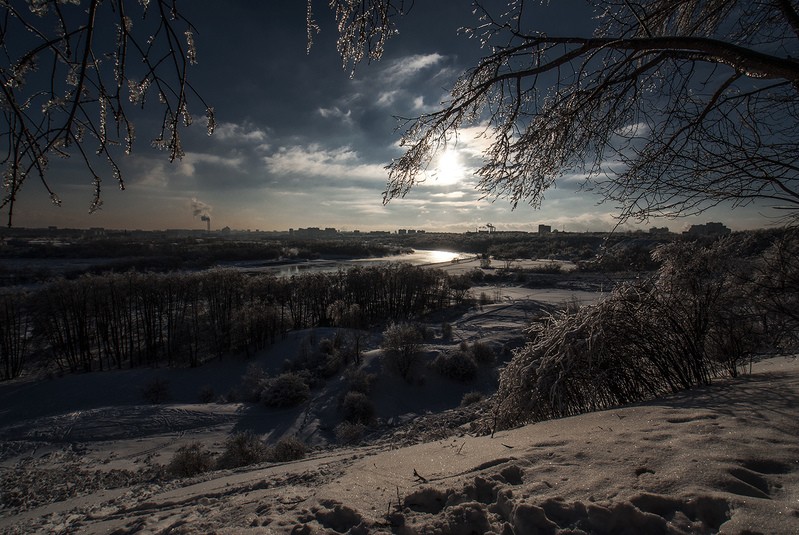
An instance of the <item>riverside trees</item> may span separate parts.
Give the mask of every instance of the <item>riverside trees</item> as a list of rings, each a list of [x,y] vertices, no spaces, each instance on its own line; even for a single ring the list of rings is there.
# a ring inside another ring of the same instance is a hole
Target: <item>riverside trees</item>
[[[449,277],[442,271],[401,264],[379,267],[353,268],[345,272],[304,274],[287,279],[268,275],[246,276],[234,270],[213,270],[195,273],[112,273],[101,275],[85,275],[73,280],[58,279],[35,292],[0,294],[0,360],[3,380],[18,376],[33,345],[43,349],[61,370],[76,372],[128,367],[167,365],[198,365],[211,358],[221,358],[236,352],[250,353],[264,348],[290,329],[302,329],[322,325],[343,325],[334,310],[341,308],[347,312],[347,326],[366,326],[387,320],[404,320],[450,305]]]
[[[31,313],[27,305],[27,294],[16,295],[6,294],[0,294],[0,379],[7,380],[18,376],[22,371],[28,351],[30,340]]]

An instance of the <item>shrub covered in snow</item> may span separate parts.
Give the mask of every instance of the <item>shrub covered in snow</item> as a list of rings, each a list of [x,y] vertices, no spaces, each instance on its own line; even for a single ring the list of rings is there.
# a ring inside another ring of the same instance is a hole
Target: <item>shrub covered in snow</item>
[[[345,421],[336,426],[335,431],[336,440],[342,444],[356,444],[360,442],[366,430],[366,426],[360,423],[356,423]]]
[[[653,255],[663,263],[655,277],[619,285],[605,298],[593,305],[565,311],[544,323],[530,327],[535,339],[518,352],[501,374],[495,409],[496,423],[503,426],[572,415],[642,400],[708,383],[716,376],[725,373],[734,374],[747,353],[754,349],[760,327],[758,317],[751,314],[740,287],[740,275],[736,273],[742,263],[736,256],[734,242],[722,240],[706,248],[694,243],[674,243],[659,247]]]
[[[375,407],[372,401],[363,393],[355,391],[348,391],[344,397],[342,404],[342,410],[344,419],[349,422],[354,423],[358,423],[368,425],[374,421],[375,415]]]
[[[459,381],[470,381],[475,378],[477,371],[477,364],[470,354],[458,350],[443,353],[437,357],[433,363],[434,369],[444,376]]]
[[[214,467],[214,463],[210,453],[202,444],[196,442],[179,448],[168,465],[166,470],[175,477],[190,477],[210,470]]]
[[[461,402],[461,406],[466,406],[474,404],[482,401],[485,397],[482,392],[476,391],[466,392],[462,398]]]
[[[231,435],[226,441],[224,450],[217,462],[218,468],[233,468],[255,464],[265,461],[268,451],[267,445],[251,432],[246,431]]]
[[[254,403],[260,401],[262,393],[267,382],[268,376],[262,367],[254,363],[250,363],[241,379],[241,383],[238,389],[238,394],[236,397],[244,401],[250,402]]]
[[[303,442],[295,437],[284,437],[268,450],[266,456],[268,461],[273,462],[287,462],[302,459],[306,456],[307,448]]]
[[[347,381],[349,390],[352,391],[360,392],[367,395],[371,392],[373,383],[377,378],[377,374],[369,373],[359,369],[357,370],[349,370],[344,374]]]
[[[267,381],[264,389],[261,394],[261,401],[266,405],[272,407],[289,407],[298,405],[307,400],[310,396],[310,389],[307,383],[298,374],[292,373],[285,373]]]
[[[479,340],[474,342],[469,350],[472,356],[478,364],[493,364],[495,360],[495,355],[494,351],[490,345]]]
[[[453,331],[452,325],[451,324],[447,322],[443,322],[441,326],[442,339],[447,340],[451,340]]]
[[[423,338],[416,326],[406,323],[392,323],[383,333],[383,340],[381,346],[385,354],[387,366],[405,379],[410,380],[414,368],[419,359]]]

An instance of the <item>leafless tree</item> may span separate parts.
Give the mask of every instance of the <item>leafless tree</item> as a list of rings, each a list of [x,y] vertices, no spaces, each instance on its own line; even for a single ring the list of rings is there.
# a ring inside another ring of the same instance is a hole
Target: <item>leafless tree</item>
[[[73,281],[57,280],[38,291],[35,296],[35,329],[39,336],[49,342],[51,358],[61,370],[67,370],[71,372],[84,371],[92,371],[95,353],[93,343],[97,338],[93,332],[91,309],[91,295],[92,277],[84,276]]]
[[[606,297],[591,305],[560,311],[544,322],[535,324],[529,330],[532,340],[517,352],[501,373],[492,425],[501,427],[582,413],[643,400],[709,383],[714,377],[726,375],[736,376],[751,355],[761,348],[760,321],[742,287],[740,269],[748,263],[735,254],[740,244],[728,238],[704,247],[694,242],[673,243],[661,246],[654,252],[663,265],[652,278],[635,280],[618,285]]]
[[[205,303],[208,334],[211,342],[212,349],[216,354],[218,358],[222,358],[231,349],[234,320],[242,304],[242,290],[245,285],[244,275],[240,272],[228,269],[216,269],[203,273],[200,293]]]
[[[343,67],[353,69],[363,60],[378,60],[382,57],[387,40],[398,33],[395,24],[396,19],[406,13],[413,5],[413,0],[329,0],[329,6],[333,13],[338,26],[339,37],[337,41],[337,49],[342,59]],[[313,0],[307,0],[307,46],[310,51],[314,36],[321,30],[313,15]]]
[[[795,348],[799,337],[799,229],[792,228],[776,238],[755,265],[749,284],[753,301],[763,310],[763,315],[775,340],[775,345],[791,349]]]
[[[507,197],[515,208],[520,201],[538,207],[548,189],[565,176],[583,176],[583,187],[598,192],[618,209],[620,218],[643,220],[655,215],[676,216],[696,214],[723,201],[742,206],[759,199],[782,209],[794,220],[799,212],[799,7],[795,0],[587,0],[599,19],[593,35],[549,35],[532,27],[538,19],[532,1],[516,0],[497,4],[474,1],[479,22],[466,32],[482,41],[487,55],[460,77],[439,110],[409,120],[401,143],[406,153],[389,164],[390,175],[383,201],[406,195],[439,149],[457,141],[459,129],[480,124],[489,143],[479,175],[479,189],[489,198]],[[340,32],[339,49],[345,63],[379,57],[405,6],[396,0],[333,0]]]
[[[31,318],[28,303],[30,299],[27,293],[10,294],[6,293],[0,293],[0,380],[8,380],[18,377],[22,372],[29,354]]]
[[[4,116],[0,132],[0,161],[3,166],[3,194],[0,207],[8,210],[8,225],[12,223],[15,203],[21,188],[31,175],[39,178],[55,205],[62,203],[47,179],[48,158],[76,156],[82,160],[94,186],[90,212],[101,207],[102,172],[98,169],[104,159],[118,186],[123,189],[125,184],[117,162],[119,152],[130,153],[136,135],[128,112],[134,107],[144,107],[146,99],[158,100],[163,112],[160,128],[152,141],[153,146],[168,151],[170,161],[183,156],[179,129],[193,122],[188,107],[189,96],[196,96],[205,109],[209,134],[214,128],[213,110],[195,92],[188,80],[188,67],[197,62],[193,26],[178,13],[175,0],[141,0],[134,2],[123,0],[5,0],[0,3],[0,112]]]
[[[404,379],[410,382],[415,367],[419,359],[423,341],[420,333],[416,326],[408,323],[391,323],[383,333],[383,339],[381,344],[387,359],[387,365]]]

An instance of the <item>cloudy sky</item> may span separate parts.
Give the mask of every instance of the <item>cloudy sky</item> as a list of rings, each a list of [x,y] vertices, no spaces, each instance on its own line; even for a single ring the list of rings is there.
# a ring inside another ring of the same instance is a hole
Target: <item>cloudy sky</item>
[[[127,188],[124,192],[113,189],[107,176],[103,209],[88,215],[93,188],[76,161],[52,163],[51,184],[63,201],[60,207],[52,206],[39,183],[27,183],[15,211],[15,226],[97,227],[138,229],[205,228],[199,216],[208,214],[214,228],[277,230],[313,226],[363,230],[424,229],[428,231],[466,231],[491,222],[498,229],[535,230],[540,222],[571,231],[612,229],[613,206],[598,204],[599,198],[578,190],[578,181],[562,183],[548,193],[540,211],[521,204],[514,212],[506,200],[481,200],[471,173],[478,167],[481,144],[474,131],[463,131],[455,151],[448,152],[434,172],[405,198],[382,204],[387,175],[384,166],[400,154],[397,117],[413,117],[436,107],[460,72],[484,55],[477,42],[458,34],[458,28],[474,24],[469,0],[417,0],[409,14],[399,21],[400,35],[390,41],[382,61],[359,65],[353,77],[343,68],[335,48],[336,31],[325,1],[315,2],[321,30],[310,53],[306,54],[305,2],[298,0],[261,1],[229,0],[222,2],[196,1],[179,3],[184,15],[195,25],[198,63],[191,71],[192,82],[216,111],[217,130],[208,137],[200,119],[184,133],[185,158],[170,164],[165,154],[148,147],[155,134],[151,115],[138,115],[135,151],[120,161]],[[546,30],[587,36],[591,30],[591,14],[579,0],[560,0],[537,8],[536,19]],[[721,207],[695,220],[652,221],[647,225],[669,226],[676,231],[694,222],[723,221],[733,228],[752,228],[768,223],[756,207],[734,212]],[[203,107],[195,101],[193,114],[202,119]]]

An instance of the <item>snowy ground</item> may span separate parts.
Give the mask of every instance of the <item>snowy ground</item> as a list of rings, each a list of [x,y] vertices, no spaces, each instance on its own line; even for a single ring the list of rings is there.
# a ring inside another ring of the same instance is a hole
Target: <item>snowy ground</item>
[[[456,407],[467,390],[492,390],[497,376],[488,369],[472,384],[457,383],[425,369],[412,384],[388,376],[380,378],[372,396],[382,421],[368,445],[346,449],[331,446],[331,424],[344,379],[335,377],[304,406],[280,411],[242,403],[197,403],[198,390],[209,386],[221,396],[235,387],[249,362],[224,361],[193,370],[138,370],[76,375],[36,382],[20,381],[0,386],[0,533],[488,533],[799,533],[799,361],[782,357],[756,363],[752,374],[648,403],[528,426],[489,437],[472,435],[470,411]],[[318,448],[301,461],[210,472],[190,479],[165,479],[162,470],[180,446],[197,441],[218,452],[229,433],[246,428],[272,440],[284,435],[297,435]],[[450,319],[454,340],[484,340],[498,347],[521,343],[519,326],[555,303],[596,298],[596,294],[502,288],[499,302]],[[152,406],[142,403],[140,387],[155,376],[169,383],[171,402]],[[295,333],[255,361],[275,369],[308,333]],[[366,354],[364,368],[379,370],[379,350]],[[442,340],[429,345],[428,359],[444,348]]]

